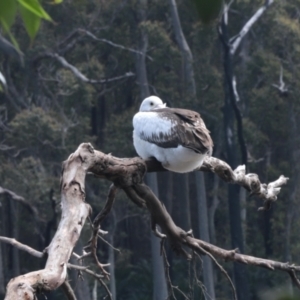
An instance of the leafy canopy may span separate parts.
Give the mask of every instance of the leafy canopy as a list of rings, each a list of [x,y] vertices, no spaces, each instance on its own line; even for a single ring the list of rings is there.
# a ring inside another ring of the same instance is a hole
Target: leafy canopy
[[[10,29],[14,22],[17,14],[20,14],[27,32],[32,41],[34,39],[40,27],[41,18],[51,22],[51,18],[41,5],[38,0],[0,0],[0,20],[1,26],[6,34],[7,33],[14,44],[17,48],[17,43],[15,39],[12,34]],[[62,2],[62,0],[52,0],[51,4],[57,4]]]

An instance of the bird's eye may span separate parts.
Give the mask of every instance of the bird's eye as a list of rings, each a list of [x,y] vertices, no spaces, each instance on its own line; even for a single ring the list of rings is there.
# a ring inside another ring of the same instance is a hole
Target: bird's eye
[[[150,105],[153,106],[155,104],[152,102],[150,102]]]

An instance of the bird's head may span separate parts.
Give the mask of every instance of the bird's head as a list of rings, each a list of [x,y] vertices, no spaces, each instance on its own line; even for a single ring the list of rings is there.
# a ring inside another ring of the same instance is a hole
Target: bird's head
[[[141,104],[139,111],[149,111],[155,109],[162,108],[166,107],[166,105],[159,97],[155,96],[151,96],[146,98],[145,98]]]

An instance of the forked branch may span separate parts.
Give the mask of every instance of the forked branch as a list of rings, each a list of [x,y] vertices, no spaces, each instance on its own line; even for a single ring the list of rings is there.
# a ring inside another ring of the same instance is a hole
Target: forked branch
[[[299,283],[295,272],[300,271],[300,267],[292,264],[274,261],[241,254],[234,250],[226,250],[194,238],[191,234],[178,227],[174,222],[164,206],[156,197],[149,187],[143,183],[143,178],[146,172],[163,171],[162,165],[155,161],[144,161],[138,157],[121,159],[95,150],[90,144],[81,144],[75,152],[64,162],[61,183],[62,216],[56,233],[50,245],[46,250],[48,258],[44,269],[26,274],[12,279],[7,286],[7,292],[5,300],[17,300],[21,299],[34,300],[37,290],[54,290],[64,283],[66,278],[68,262],[90,210],[89,206],[85,201],[85,177],[87,172],[91,172],[98,177],[107,179],[113,182],[109,192],[105,208],[94,221],[94,237],[98,234],[100,223],[111,210],[116,192],[119,188],[123,189],[132,201],[139,206],[146,206],[151,214],[152,229],[157,231],[158,224],[163,232],[159,235],[167,239],[176,253],[190,257],[189,249],[203,255],[207,253],[224,259],[267,268],[272,270],[277,269],[287,272],[293,279],[295,283]],[[262,197],[266,202],[275,200],[281,187],[288,180],[283,176],[270,184],[261,184],[256,174],[246,174],[242,166],[233,171],[225,162],[215,158],[208,158],[199,170],[214,172],[227,182],[241,185],[252,193]]]

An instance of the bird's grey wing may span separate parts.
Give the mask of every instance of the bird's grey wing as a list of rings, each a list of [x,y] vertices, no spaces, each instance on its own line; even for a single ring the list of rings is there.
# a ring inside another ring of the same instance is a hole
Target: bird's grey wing
[[[171,120],[155,110],[150,112],[140,112],[135,115],[133,119],[134,134],[140,139],[164,148],[176,148],[179,144],[180,141],[175,129],[174,130],[174,125],[176,125],[176,122]]]
[[[155,110],[161,115],[162,118],[167,118],[172,120],[172,126],[171,133],[169,136],[174,146],[173,147],[180,145],[191,149],[200,154],[208,153],[210,156],[212,152],[213,142],[207,129],[202,119],[198,113],[190,110],[173,108],[163,108]]]

